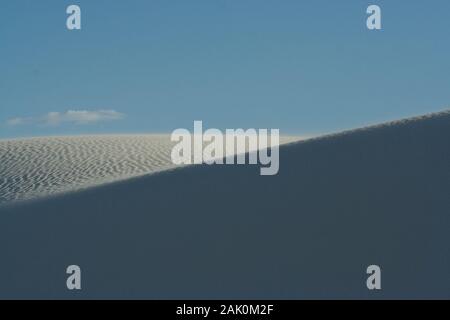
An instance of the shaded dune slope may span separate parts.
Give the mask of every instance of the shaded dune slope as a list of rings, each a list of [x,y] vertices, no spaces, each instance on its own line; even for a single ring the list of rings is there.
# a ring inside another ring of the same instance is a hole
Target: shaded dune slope
[[[287,145],[280,148],[280,173],[276,176],[259,176],[259,166],[195,166],[134,179],[44,200],[4,207],[0,216],[0,250],[2,257],[0,268],[0,297],[125,298],[450,298],[450,112],[442,113]],[[83,271],[83,291],[76,293],[65,290],[65,266],[79,264]],[[366,289],[366,267],[372,264],[380,265],[382,270],[382,291],[371,292]]]

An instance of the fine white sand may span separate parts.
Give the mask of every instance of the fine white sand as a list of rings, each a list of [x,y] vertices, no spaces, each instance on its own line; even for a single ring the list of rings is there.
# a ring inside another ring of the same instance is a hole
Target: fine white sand
[[[176,143],[171,142],[169,135],[149,135],[106,135],[51,137],[45,137],[24,139],[0,140],[0,203],[21,200],[25,200],[72,191],[138,176],[158,172],[176,167],[171,160],[171,148]],[[280,137],[280,144],[292,142],[301,139],[296,137]]]
[[[17,201],[0,207],[0,298],[9,299],[316,299],[450,299],[449,257],[450,229],[450,112],[435,114],[280,146],[280,170],[276,176],[260,176],[257,166],[198,165],[130,179],[34,201]],[[98,145],[107,145],[103,141],[85,149],[82,159],[91,161],[86,168],[80,160],[71,162],[82,171],[91,168],[115,172],[121,171],[117,159],[107,166],[111,153],[119,144],[116,137],[100,159]],[[82,290],[77,292],[66,289],[66,267],[74,263],[82,268]],[[382,291],[368,291],[366,268],[373,263],[381,267]],[[40,151],[30,147],[39,157],[28,151],[31,159],[44,158],[56,168],[44,168],[49,173],[59,170],[62,161],[52,158],[60,156],[70,160],[71,146],[63,152],[44,157]],[[148,147],[148,153],[155,155],[162,148]],[[24,166],[39,167],[38,162],[29,164],[21,160]],[[122,159],[129,159],[130,154],[122,150]],[[69,140],[63,138],[59,150]],[[136,163],[125,167],[139,167]]]

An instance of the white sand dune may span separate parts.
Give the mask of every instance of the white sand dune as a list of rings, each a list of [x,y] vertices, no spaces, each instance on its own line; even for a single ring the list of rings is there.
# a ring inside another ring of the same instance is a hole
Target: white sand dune
[[[69,191],[130,177],[163,170],[173,167],[170,158],[170,152],[171,144],[168,136],[160,135],[121,136],[117,135],[105,136],[48,137],[0,141],[0,160],[2,164],[0,171],[0,202],[27,199]]]
[[[280,172],[273,176],[260,176],[257,166],[191,166],[121,181],[34,201],[21,201],[0,207],[0,298],[127,299],[362,299],[450,299],[450,293],[450,111],[327,136],[280,146]],[[73,263],[82,267],[82,291],[67,291],[65,268]],[[373,264],[381,266],[382,291],[368,291],[366,268]]]
[[[176,167],[171,160],[171,149],[174,143],[170,141],[170,135],[152,135],[106,135],[51,137],[45,137],[24,139],[0,140],[0,203],[21,200],[27,200],[72,191],[138,176],[162,171]],[[296,137],[280,137],[280,144],[295,141],[301,139]]]

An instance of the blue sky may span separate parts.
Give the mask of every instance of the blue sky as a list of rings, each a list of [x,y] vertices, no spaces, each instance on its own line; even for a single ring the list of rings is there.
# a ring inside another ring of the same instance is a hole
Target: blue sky
[[[419,1],[307,0],[194,0],[190,1],[156,0],[97,0],[81,1],[45,0],[41,1],[1,0],[0,5],[0,138],[62,134],[168,132],[181,127],[192,128],[194,120],[203,120],[206,128],[280,128],[283,134],[314,134],[335,131],[445,109],[450,106],[450,0]],[[383,31],[369,31],[366,27],[366,9],[371,3],[381,6]],[[71,4],[80,5],[82,12],[82,31],[66,30],[66,7]],[[58,119],[57,124],[46,122],[50,112]],[[110,119],[104,121],[100,112],[109,112]],[[86,115],[93,121],[84,121]]]

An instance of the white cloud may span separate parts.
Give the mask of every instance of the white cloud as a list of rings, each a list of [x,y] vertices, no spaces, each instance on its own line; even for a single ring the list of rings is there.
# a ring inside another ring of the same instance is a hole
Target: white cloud
[[[18,117],[7,120],[7,125],[14,126],[28,124],[34,124],[50,126],[57,126],[66,123],[80,125],[97,123],[104,121],[118,120],[123,119],[125,115],[113,110],[98,110],[94,111],[84,110],[70,110],[63,112],[50,112],[45,115],[36,117]]]
[[[12,118],[7,121],[7,124],[11,126],[20,125],[26,123],[25,118]]]

